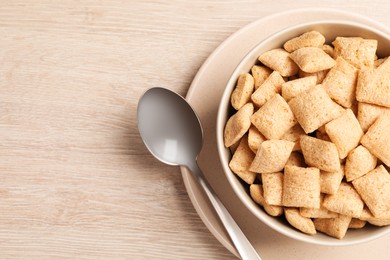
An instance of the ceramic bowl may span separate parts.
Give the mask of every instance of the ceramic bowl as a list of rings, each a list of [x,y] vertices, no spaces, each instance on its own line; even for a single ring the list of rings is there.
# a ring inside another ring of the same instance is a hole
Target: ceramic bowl
[[[320,32],[325,36],[327,43],[331,43],[337,36],[357,36],[365,38],[374,39],[378,40],[378,46],[377,55],[381,57],[390,56],[390,35],[385,34],[375,29],[362,24],[356,23],[330,20],[328,21],[320,21],[294,26],[275,33],[260,43],[247,54],[238,65],[231,76],[227,84],[220,102],[217,119],[217,141],[219,156],[226,176],[235,193],[246,207],[261,221],[273,229],[291,238],[310,243],[328,246],[341,246],[352,245],[369,241],[380,237],[390,233],[390,226],[384,227],[378,227],[367,225],[362,229],[352,230],[348,230],[346,236],[341,240],[328,236],[319,232],[315,235],[308,235],[301,232],[289,225],[283,217],[273,217],[269,215],[257,204],[252,200],[249,194],[249,185],[241,181],[230,169],[228,164],[232,156],[230,150],[224,147],[223,138],[223,131],[228,118],[233,113],[233,109],[230,104],[230,97],[240,74],[245,72],[249,72],[252,66],[258,63],[257,59],[259,55],[269,50],[282,47],[284,42],[305,32],[316,30]]]

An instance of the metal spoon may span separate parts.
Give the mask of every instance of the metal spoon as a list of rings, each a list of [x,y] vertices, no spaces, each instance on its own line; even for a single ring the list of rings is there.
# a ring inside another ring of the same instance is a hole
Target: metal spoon
[[[141,98],[138,104],[137,114],[138,118],[138,128],[144,143],[152,155],[164,163],[171,165],[178,165],[187,167],[203,188],[234,244],[242,259],[248,260],[261,259],[255,250],[227,210],[221,202],[206,180],[196,161],[198,155],[202,147],[203,137],[203,131],[199,119],[189,104],[179,95],[167,89],[161,88],[151,88]]]

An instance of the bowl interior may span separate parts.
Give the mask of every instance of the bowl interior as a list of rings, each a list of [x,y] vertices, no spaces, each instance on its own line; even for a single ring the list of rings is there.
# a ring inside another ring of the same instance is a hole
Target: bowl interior
[[[390,232],[390,226],[384,227],[376,227],[369,225],[362,229],[352,230],[348,230],[346,236],[341,240],[336,239],[320,233],[313,236],[304,234],[290,226],[282,217],[273,217],[264,212],[262,208],[253,201],[249,195],[248,186],[244,183],[232,172],[228,166],[231,156],[230,150],[224,147],[223,138],[223,131],[227,120],[233,112],[230,103],[230,97],[238,78],[241,73],[249,72],[252,66],[257,63],[258,56],[266,51],[277,48],[281,48],[286,41],[290,39],[312,30],[318,31],[324,35],[328,44],[332,42],[337,36],[356,36],[369,39],[376,39],[378,42],[377,57],[384,57],[390,55],[390,36],[383,33],[375,29],[362,24],[339,21],[318,21],[318,22],[303,24],[285,29],[274,34],[270,37],[260,43],[245,56],[236,68],[227,84],[220,103],[217,120],[217,142],[220,159],[225,173],[236,194],[245,205],[256,217],[275,230],[292,238],[315,244],[331,246],[340,246],[356,244],[370,241]]]

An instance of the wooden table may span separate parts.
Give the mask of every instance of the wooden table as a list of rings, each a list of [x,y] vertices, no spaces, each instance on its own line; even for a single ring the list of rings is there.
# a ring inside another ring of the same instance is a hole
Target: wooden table
[[[139,137],[136,121],[136,107],[139,98],[146,89],[155,86],[165,86],[185,95],[196,72],[211,52],[231,34],[246,24],[272,13],[300,7],[311,7],[315,2],[307,0],[287,1],[127,1],[115,0],[97,1],[1,0],[0,8],[0,259],[50,259],[67,258],[90,259],[236,259],[213,236],[201,221],[188,198],[179,169],[166,166],[155,160],[148,152]],[[330,0],[315,3],[317,7],[333,7],[366,15],[390,27],[389,6],[387,0],[364,0],[348,1]]]

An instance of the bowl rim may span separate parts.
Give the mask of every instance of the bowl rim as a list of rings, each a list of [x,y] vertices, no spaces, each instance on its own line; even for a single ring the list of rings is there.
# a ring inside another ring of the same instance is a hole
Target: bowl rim
[[[265,45],[270,43],[274,40],[282,37],[289,32],[302,30],[304,28],[319,26],[341,25],[359,28],[384,38],[390,42],[390,35],[370,26],[357,22],[338,20],[332,19],[328,20],[322,20],[303,23],[285,28],[274,33],[265,39],[256,44],[241,60],[231,74],[221,97],[217,112],[216,128],[218,155],[225,175],[233,189],[235,194],[250,212],[266,225],[278,232],[289,237],[300,241],[318,245],[329,246],[342,246],[355,245],[368,242],[379,238],[390,233],[390,226],[384,227],[371,227],[377,231],[369,236],[361,238],[356,238],[348,240],[340,240],[321,234],[327,238],[323,240],[319,240],[314,236],[307,235],[293,228],[275,221],[268,221],[271,219],[276,219],[263,211],[260,206],[255,203],[247,192],[243,193],[243,186],[236,175],[230,169],[228,165],[229,163],[227,154],[230,153],[224,145],[223,138],[223,132],[228,116],[230,97],[233,90],[236,84],[238,76],[242,73],[242,68],[248,64],[256,53],[259,54],[259,50]],[[252,66],[257,61],[253,61]],[[296,36],[300,35],[297,31]]]

